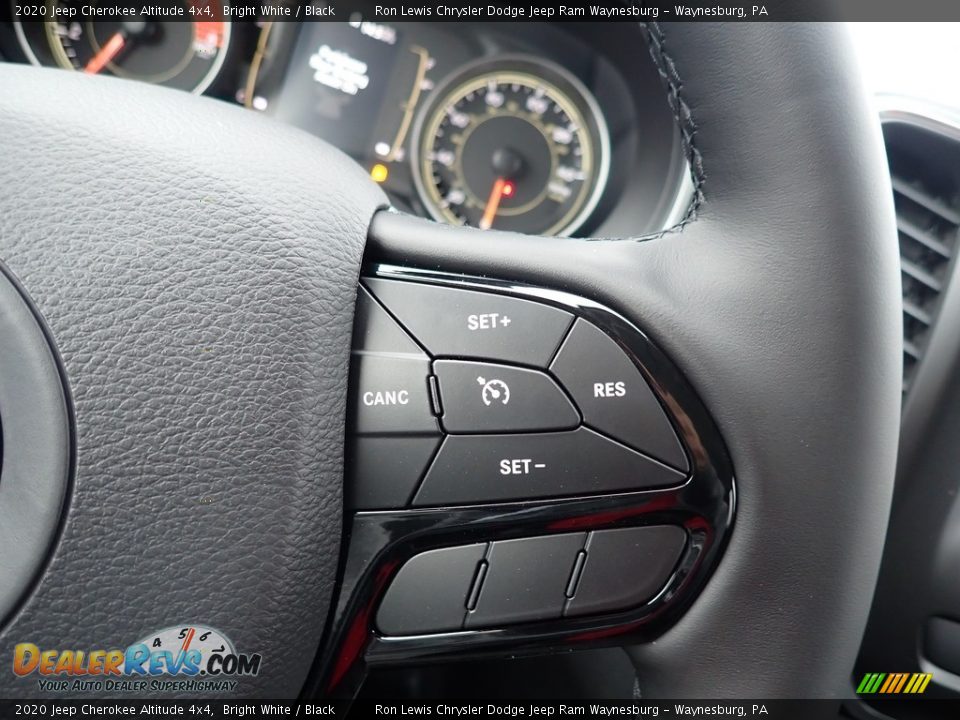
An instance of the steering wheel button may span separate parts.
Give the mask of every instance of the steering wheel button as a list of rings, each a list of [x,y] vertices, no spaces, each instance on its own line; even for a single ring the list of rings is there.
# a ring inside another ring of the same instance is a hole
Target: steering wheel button
[[[585,541],[585,533],[572,533],[494,542],[487,556],[488,568],[480,590],[475,609],[467,613],[464,627],[469,629],[557,618],[561,617],[566,598],[565,591],[579,552]]]
[[[440,436],[400,436],[354,437],[350,444],[351,481],[347,486],[347,503],[352,510],[369,510],[398,508],[406,506],[417,484],[424,473],[440,442]]]
[[[599,531],[591,532],[586,545],[586,562],[573,596],[566,605],[564,616],[574,616],[622,610],[638,606],[648,601],[662,589],[675,567],[686,544],[686,532],[677,526],[653,526]]]
[[[432,412],[428,388],[429,360],[424,357],[355,352],[352,365],[353,415],[353,431],[357,434],[437,434],[439,430],[437,422]]]
[[[567,432],[496,435],[453,435],[446,438],[414,499],[414,506],[445,505],[584,495],[679,485],[686,479],[683,474],[586,428]]]
[[[583,414],[585,423],[633,447],[685,472],[690,467],[681,444],[662,407],[637,367],[611,337],[583,319],[577,319],[550,368],[573,397]]]
[[[434,371],[439,380],[439,390],[443,409],[442,424],[447,433],[503,432],[531,430],[555,430],[576,428],[580,422],[580,415],[565,394],[547,374],[523,368],[477,362],[441,360],[434,362]]]
[[[468,598],[478,565],[488,550],[486,542],[472,545],[434,550],[418,554],[404,564],[387,590],[377,615],[377,628],[386,635],[409,635],[462,629]]]
[[[367,291],[361,286],[358,291],[354,324],[353,349],[373,352],[403,353],[426,357],[421,349]]]
[[[571,314],[547,305],[507,296],[424,284],[374,278],[364,280],[369,289],[434,356],[468,357],[521,363],[541,367],[548,365],[572,321]]]

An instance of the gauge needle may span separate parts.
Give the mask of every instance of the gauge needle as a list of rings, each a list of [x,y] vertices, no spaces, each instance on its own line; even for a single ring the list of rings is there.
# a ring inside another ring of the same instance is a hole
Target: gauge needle
[[[93,57],[89,61],[84,68],[84,72],[88,74],[97,74],[121,51],[126,43],[125,35],[121,32],[115,32]]]
[[[483,214],[478,226],[481,230],[486,230],[491,228],[500,204],[501,200],[508,185],[508,181],[502,177],[498,177],[494,183]]]

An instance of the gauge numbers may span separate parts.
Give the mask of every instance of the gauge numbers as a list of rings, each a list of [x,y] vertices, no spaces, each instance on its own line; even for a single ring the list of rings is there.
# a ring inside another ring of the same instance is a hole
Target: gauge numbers
[[[538,234],[565,235],[577,229],[593,210],[606,182],[609,147],[607,131],[596,103],[579,81],[557,66],[526,57],[502,59],[467,68],[441,87],[421,118],[417,138],[415,180],[425,205],[436,219],[454,224]]]

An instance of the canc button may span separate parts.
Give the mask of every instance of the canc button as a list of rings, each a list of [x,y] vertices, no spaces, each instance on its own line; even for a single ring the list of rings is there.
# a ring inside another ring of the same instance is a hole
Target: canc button
[[[440,430],[433,414],[428,392],[429,358],[376,301],[362,287],[358,290],[350,384],[353,415],[352,431],[357,434],[437,434]]]
[[[438,424],[432,413],[428,391],[429,360],[425,357],[355,353],[351,369],[353,373],[351,387],[354,393],[354,432],[361,435],[387,433],[421,434],[438,432]]]
[[[585,423],[643,452],[684,471],[690,468],[679,440],[659,402],[637,368],[612,338],[588,322],[578,318],[550,368],[571,394],[581,410]]]

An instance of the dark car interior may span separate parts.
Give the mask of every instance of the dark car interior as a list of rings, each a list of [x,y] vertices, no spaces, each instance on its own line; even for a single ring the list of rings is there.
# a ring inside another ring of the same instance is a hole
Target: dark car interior
[[[878,673],[912,675],[925,698],[960,699],[960,507],[958,499],[960,284],[954,282],[960,215],[960,108],[866,86],[849,28],[839,23],[395,22],[359,12],[343,22],[206,21],[72,20],[73,0],[54,0],[63,17],[0,22],[0,698],[36,698],[47,648],[191,648],[207,683],[216,657],[235,686],[191,685],[213,698],[831,698],[833,717],[943,718],[941,706],[865,693]],[[261,657],[245,674],[223,659]]]

